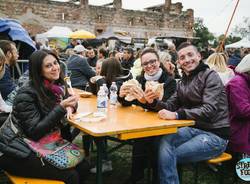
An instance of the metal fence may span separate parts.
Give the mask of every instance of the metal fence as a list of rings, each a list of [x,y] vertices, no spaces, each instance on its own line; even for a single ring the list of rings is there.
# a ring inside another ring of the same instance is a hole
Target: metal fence
[[[16,67],[12,67],[12,71],[11,74],[13,79],[18,79],[28,68],[28,62],[30,61],[26,60],[18,60],[15,66]]]

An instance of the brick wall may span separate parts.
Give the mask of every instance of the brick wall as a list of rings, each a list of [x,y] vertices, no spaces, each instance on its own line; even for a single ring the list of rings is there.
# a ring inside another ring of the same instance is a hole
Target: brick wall
[[[129,32],[131,37],[170,36],[193,36],[193,11],[190,9],[186,11],[182,11],[182,7],[181,3],[172,4],[170,12],[166,12],[167,10],[160,12],[127,10],[123,9],[88,5],[88,0],[82,0],[82,4],[78,5],[71,2],[64,3],[62,2],[55,2],[48,0],[0,0],[0,17],[17,18],[32,35],[43,32],[55,25],[62,26],[68,26],[73,30],[81,28],[97,34],[97,30],[102,31],[100,30],[106,31],[110,26],[114,30],[120,30]]]

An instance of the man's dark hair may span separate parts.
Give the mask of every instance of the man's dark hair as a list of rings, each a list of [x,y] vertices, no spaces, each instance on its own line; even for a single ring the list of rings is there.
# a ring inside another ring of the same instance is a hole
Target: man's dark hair
[[[189,42],[183,42],[178,46],[177,51],[177,52],[184,48],[191,46],[198,52],[198,51],[197,47],[193,45]]]
[[[90,50],[95,49],[91,46],[88,46],[87,49],[88,50]]]
[[[234,54],[235,55],[239,55],[240,57],[241,53],[240,49],[235,49]]]
[[[108,53],[106,49],[102,48],[99,49],[99,53],[100,53],[105,57],[103,58],[107,58],[108,57]]]
[[[127,47],[123,49],[123,51],[127,51],[128,53],[133,54],[133,49],[129,47]]]

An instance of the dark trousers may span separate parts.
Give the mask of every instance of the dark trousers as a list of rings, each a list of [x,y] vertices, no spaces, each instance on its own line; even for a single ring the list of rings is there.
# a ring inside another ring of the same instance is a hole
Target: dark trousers
[[[8,156],[5,154],[0,157],[0,168],[6,171],[11,174],[19,176],[27,177],[44,179],[59,180],[64,182],[67,184],[83,184],[86,179],[87,176],[89,171],[89,164],[84,160],[74,168],[62,170],[56,168],[44,160],[43,161],[45,165],[43,167],[41,160],[32,152],[29,157],[25,158],[16,158]]]
[[[154,184],[158,183],[158,176],[157,171],[158,167],[157,162],[158,164],[158,144],[160,137],[151,137],[149,138],[137,139],[133,144],[132,159],[131,178],[134,182],[138,181],[144,178],[144,170],[147,168],[151,168],[153,171],[153,177],[152,179]]]

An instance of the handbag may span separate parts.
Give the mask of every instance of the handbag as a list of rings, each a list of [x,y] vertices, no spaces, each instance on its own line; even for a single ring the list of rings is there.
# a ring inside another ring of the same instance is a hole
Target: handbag
[[[23,139],[28,145],[31,149],[33,151],[40,157],[48,162],[57,168],[62,169],[66,169],[74,167],[80,163],[83,160],[84,156],[84,151],[76,145],[62,138],[59,130],[57,130],[45,136],[38,141],[36,142],[25,137]]]

